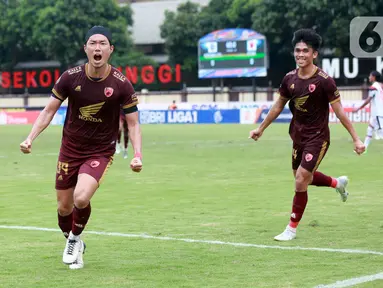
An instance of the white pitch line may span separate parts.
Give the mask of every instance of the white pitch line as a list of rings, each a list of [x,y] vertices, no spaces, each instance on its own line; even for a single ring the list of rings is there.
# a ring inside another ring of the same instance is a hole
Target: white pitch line
[[[172,241],[178,241],[190,243],[198,243],[216,245],[223,245],[239,247],[250,247],[264,249],[294,250],[308,251],[327,252],[339,253],[354,254],[363,254],[376,255],[383,256],[383,252],[369,250],[349,249],[322,248],[310,247],[290,246],[267,245],[247,243],[226,242],[222,241],[214,240],[204,240],[184,238],[178,238],[163,236],[154,236],[146,234],[134,234],[114,232],[86,231],[83,232],[86,234],[90,234],[108,236],[120,237],[135,238],[150,239]],[[27,226],[20,226],[0,225],[0,229],[27,230],[37,231],[56,232],[62,232],[58,229]]]
[[[316,288],[336,288],[351,287],[355,285],[373,281],[378,280],[383,280],[383,272],[377,274],[353,278],[341,281],[338,281],[332,284],[328,284],[326,285],[322,284],[315,287]]]

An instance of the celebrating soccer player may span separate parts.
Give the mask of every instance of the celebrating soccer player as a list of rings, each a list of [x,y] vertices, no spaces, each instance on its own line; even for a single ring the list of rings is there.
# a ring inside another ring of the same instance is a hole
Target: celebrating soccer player
[[[367,133],[365,139],[364,144],[366,148],[366,152],[372,138],[373,132],[375,132],[375,139],[378,140],[383,139],[383,83],[380,83],[381,74],[377,71],[372,71],[369,76],[369,80],[372,85],[370,86],[369,91],[368,97],[360,107],[353,110],[354,113],[358,111],[370,103],[371,103],[371,114],[369,124],[367,128]]]
[[[34,124],[28,137],[20,144],[20,148],[23,153],[31,153],[32,144],[35,139],[49,124],[64,100],[68,98],[68,108],[63,130],[62,142],[57,164],[56,185],[58,208],[58,224],[67,240],[63,255],[63,262],[70,265],[70,269],[78,269],[84,266],[82,255],[85,248],[84,242],[80,239],[80,235],[84,229],[90,217],[91,211],[90,200],[98,188],[106,171],[112,163],[119,125],[121,106],[124,111],[129,128],[132,145],[135,153],[130,165],[133,172],[140,172],[142,168],[141,151],[141,133],[138,118],[138,100],[131,84],[126,77],[108,63],[109,58],[114,49],[111,32],[106,28],[101,26],[94,26],[86,33],[84,48],[89,63],[65,71],[54,85],[52,97]]]
[[[308,185],[325,186],[335,188],[340,195],[342,201],[346,201],[348,196],[346,188],[349,179],[345,176],[334,178],[323,174],[317,170],[330,144],[329,117],[329,102],[336,115],[351,136],[354,144],[354,151],[358,154],[364,153],[365,148],[344,112],[341,104],[339,92],[333,79],[316,66],[314,62],[318,55],[318,50],[321,43],[321,37],[314,31],[310,29],[300,29],[294,33],[292,42],[294,49],[294,57],[298,68],[286,74],[282,81],[279,90],[280,97],[276,101],[267,116],[257,129],[251,131],[249,137],[256,141],[261,137],[264,131],[278,116],[283,110],[287,102],[290,101],[289,106],[292,111],[293,117],[290,124],[289,133],[293,141],[292,160],[292,167],[295,180],[295,190],[290,221],[283,233],[273,238],[278,241],[288,241],[296,238],[296,229],[303,215],[308,199],[307,189]]]

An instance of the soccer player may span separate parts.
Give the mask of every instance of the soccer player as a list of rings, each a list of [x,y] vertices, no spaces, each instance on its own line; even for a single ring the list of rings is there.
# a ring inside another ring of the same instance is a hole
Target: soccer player
[[[341,104],[339,92],[333,79],[316,66],[314,62],[318,55],[318,50],[321,43],[321,37],[311,29],[301,29],[295,32],[292,40],[295,60],[298,67],[285,75],[279,89],[280,97],[276,101],[267,116],[257,129],[250,131],[249,137],[256,141],[260,138],[265,130],[278,116],[283,110],[287,102],[290,101],[289,106],[292,111],[293,117],[290,124],[289,133],[293,141],[292,160],[292,167],[295,180],[295,190],[290,221],[283,233],[273,238],[278,241],[288,241],[296,238],[296,229],[302,218],[308,199],[307,189],[308,185],[325,186],[335,188],[340,195],[342,201],[346,201],[348,196],[346,188],[349,179],[345,176],[333,178],[316,170],[325,155],[330,143],[329,118],[329,102],[336,115],[352,137],[354,145],[354,151],[359,154],[363,153],[365,148],[354,129],[350,121],[344,112]]]
[[[119,125],[119,129],[117,138],[116,147],[116,154],[122,153],[121,152],[121,134],[123,134],[124,138],[123,154],[123,158],[126,159],[128,158],[128,154],[127,149],[128,151],[129,137],[129,132],[128,125],[126,119],[125,114],[123,110],[121,110]]]
[[[130,136],[135,153],[130,165],[133,172],[140,172],[142,168],[141,151],[141,133],[138,118],[138,101],[131,83],[115,68],[108,64],[108,60],[114,49],[111,32],[106,28],[101,26],[94,26],[86,33],[84,48],[88,60],[86,64],[65,71],[54,85],[52,96],[34,124],[28,137],[20,144],[20,148],[23,153],[31,153],[32,143],[36,138],[49,124],[64,100],[68,98],[68,108],[63,130],[62,142],[58,159],[55,184],[58,207],[58,224],[67,240],[63,254],[63,262],[70,265],[70,269],[78,269],[84,266],[82,255],[85,246],[80,237],[90,217],[91,211],[90,200],[98,188],[106,171],[112,163],[119,124],[120,110],[123,106],[130,132]]]
[[[370,103],[371,103],[371,114],[369,124],[367,128],[367,131],[365,139],[364,144],[366,148],[366,153],[372,138],[373,132],[375,132],[375,140],[383,139],[383,129],[382,131],[383,125],[383,84],[379,82],[381,78],[381,74],[377,71],[372,71],[369,76],[369,82],[372,84],[369,89],[369,93],[368,97],[360,107],[353,110],[354,113],[357,112]]]

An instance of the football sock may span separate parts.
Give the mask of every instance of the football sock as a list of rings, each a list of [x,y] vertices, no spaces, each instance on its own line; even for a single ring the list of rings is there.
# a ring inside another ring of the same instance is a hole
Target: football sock
[[[73,216],[73,212],[66,216],[61,216],[58,212],[58,224],[63,233],[64,237],[68,238],[70,232],[72,228]]]
[[[371,141],[373,132],[373,127],[372,127],[369,125],[367,129],[367,133],[365,139],[364,144],[366,147],[367,148]]]
[[[90,217],[91,211],[91,207],[90,202],[85,208],[81,209],[80,209],[75,206],[73,212],[72,232],[75,235],[80,235],[84,229]]]
[[[305,192],[295,192],[295,195],[293,200],[292,211],[289,225],[290,227],[295,229],[298,225],[302,217],[308,201],[308,196],[307,191],[303,191]]]
[[[315,171],[313,174],[313,179],[311,184],[309,185],[322,186],[336,188],[338,182],[336,178],[333,178],[322,173],[318,171]]]

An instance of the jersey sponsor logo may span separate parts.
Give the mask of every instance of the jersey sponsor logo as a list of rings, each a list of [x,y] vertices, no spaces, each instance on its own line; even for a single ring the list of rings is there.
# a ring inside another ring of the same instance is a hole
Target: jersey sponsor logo
[[[102,123],[102,119],[98,118],[95,118],[94,115],[98,113],[105,103],[105,101],[100,103],[90,105],[88,106],[81,107],[79,110],[80,110],[81,115],[79,115],[79,119],[84,120],[82,121],[98,122]]]
[[[307,109],[301,107],[306,103],[306,102],[309,97],[309,95],[306,96],[305,96],[298,98],[294,99],[294,107],[298,110],[304,112],[308,112]]]
[[[306,163],[307,162],[309,162],[313,159],[313,155],[309,153],[308,152],[305,156]]]
[[[136,93],[135,93],[131,96],[132,102],[133,103],[138,102],[138,99]]]
[[[117,71],[114,71],[113,74],[114,77],[123,82],[127,79],[126,78],[124,75]]]
[[[68,74],[70,75],[78,73],[82,71],[82,67],[80,66],[73,68],[68,70]]]
[[[294,83],[290,85],[290,89],[293,90],[295,88],[295,84]]]
[[[105,87],[104,89],[104,93],[106,97],[109,97],[113,95],[114,89],[110,87]]]
[[[335,96],[338,97],[340,96],[339,90],[336,90],[334,93]]]
[[[311,93],[315,91],[316,87],[316,85],[314,84],[310,84],[309,87],[309,92]]]
[[[81,85],[77,85],[79,86],[76,86],[74,90],[78,92],[81,92]]]
[[[90,164],[91,167],[94,168],[98,167],[100,164],[100,162],[95,160],[96,161],[92,161]]]

